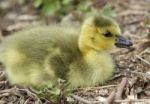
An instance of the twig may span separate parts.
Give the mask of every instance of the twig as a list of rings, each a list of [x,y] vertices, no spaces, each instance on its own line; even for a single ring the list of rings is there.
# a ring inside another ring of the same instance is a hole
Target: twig
[[[120,4],[127,8],[129,8],[131,10],[137,10],[141,11],[144,10],[142,11],[149,10],[149,5],[148,7],[147,2],[143,1],[145,2],[143,3],[140,2],[140,5],[134,5],[136,6],[132,5],[131,5],[128,3],[120,1],[120,2],[117,3]],[[119,1],[120,0],[118,0],[118,1]]]
[[[90,101],[80,97],[77,95],[71,95],[73,98],[77,100],[86,104],[104,104],[102,103],[107,104],[112,104],[110,103],[105,103],[101,101]],[[129,103],[136,102],[150,102],[150,99],[133,99],[135,100],[128,99],[130,100],[126,99],[128,100],[114,100],[115,103],[120,103],[127,102],[125,103],[131,102]],[[112,92],[112,95],[114,95],[114,92]]]
[[[80,97],[76,95],[71,95],[73,98],[77,100],[86,104],[99,104],[103,102],[100,101],[90,101]]]
[[[141,11],[133,10],[135,11],[131,10],[127,10],[118,14],[119,17],[131,15],[147,15],[149,13],[146,11]]]
[[[6,84],[8,81],[7,80],[5,81],[0,81],[0,85]]]
[[[121,82],[117,87],[117,93],[115,89],[109,96],[105,102],[105,104],[110,104],[115,100],[121,100],[122,98],[122,94],[125,86],[127,82],[127,78],[123,78]]]
[[[144,102],[147,103],[145,102],[149,103],[150,101],[150,99],[136,99],[132,100],[130,99],[128,100],[115,100],[116,103],[120,103],[123,102],[121,103],[126,102]]]
[[[29,96],[36,99],[38,103],[35,104],[42,104],[41,100],[40,99],[36,94],[32,92],[28,89],[17,89],[20,91],[25,91],[27,94]],[[27,102],[27,101],[26,100],[26,102]]]
[[[4,94],[0,94],[0,98],[3,97],[9,96],[11,94],[9,93],[2,93]]]
[[[133,71],[128,71],[134,74],[136,74],[141,75],[150,79],[150,75],[145,73]]]
[[[79,88],[79,90],[86,90],[91,91],[92,90],[103,89],[112,87],[116,87],[118,85],[108,85],[106,86],[94,87],[83,88]]]
[[[141,18],[140,19],[134,20],[133,20],[130,22],[125,23],[124,25],[130,25],[137,24],[145,19]]]
[[[113,80],[114,80],[119,78],[125,75],[121,73],[120,74],[116,74],[115,76],[110,79]],[[117,86],[117,85],[116,84],[116,86]]]
[[[142,41],[141,42],[138,46],[136,50],[137,50],[137,53],[141,53],[138,55],[140,56],[142,52],[143,55],[144,52],[142,51],[148,51],[146,50],[150,45],[150,40],[146,39],[142,39],[144,40]]]
[[[10,89],[1,90],[0,93],[0,94],[7,93],[13,93],[14,92],[17,90],[13,88]],[[15,91],[14,91],[14,90],[15,90]]]
[[[150,65],[150,63],[146,60],[145,60],[138,55],[136,55],[136,57],[145,63],[149,65]]]
[[[117,100],[121,100],[122,99],[122,95],[124,88],[125,87],[127,82],[127,78],[123,78],[121,82],[117,87],[117,92],[115,98]]]
[[[145,49],[145,50],[139,53],[138,55],[140,56],[144,54],[150,54],[150,51],[147,49]]]
[[[0,95],[4,96],[4,95],[8,96],[8,93],[10,95],[23,96],[14,88],[10,89],[2,90],[0,92]]]
[[[104,103],[105,104],[110,104],[114,101],[116,92],[115,90],[113,91],[112,91],[110,95],[109,95],[107,99]]]
[[[25,91],[26,92],[28,96],[35,98],[38,98],[38,96],[27,89],[17,89],[20,91]]]
[[[4,79],[5,78],[5,74],[6,74],[3,70],[0,74],[0,81]]]
[[[127,82],[127,78],[123,78],[121,82],[117,87],[117,93],[116,90],[112,91],[112,92],[105,101],[106,102],[102,101],[89,101],[80,97],[76,95],[72,95],[73,98],[84,103],[89,104],[95,104],[99,103],[110,104],[116,99],[116,100],[120,100],[122,97],[123,90]]]

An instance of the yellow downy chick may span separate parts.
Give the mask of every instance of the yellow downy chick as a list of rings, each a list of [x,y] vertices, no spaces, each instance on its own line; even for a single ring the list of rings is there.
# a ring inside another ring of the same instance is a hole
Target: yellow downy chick
[[[39,27],[21,31],[13,34],[4,40],[3,44],[2,59],[3,64],[5,65],[7,74],[10,82],[13,83],[22,85],[31,86],[30,85],[38,87],[43,86],[41,85],[56,84],[58,78],[65,79],[69,83],[69,87],[72,88],[90,86],[94,86],[95,84],[102,83],[107,80],[112,76],[114,69],[114,65],[111,57],[106,51],[112,48],[116,45],[120,47],[123,46],[127,47],[133,45],[130,41],[120,36],[120,29],[116,22],[111,19],[107,17],[101,16],[95,16],[87,18],[80,29],[76,28],[72,26],[68,26],[54,25]]]

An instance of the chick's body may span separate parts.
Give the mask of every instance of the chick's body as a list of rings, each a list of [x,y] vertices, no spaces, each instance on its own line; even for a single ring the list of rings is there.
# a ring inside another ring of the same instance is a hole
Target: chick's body
[[[114,70],[114,67],[112,59],[110,55],[106,53],[106,50],[104,49],[97,50],[97,48],[90,47],[85,44],[88,44],[89,40],[85,41],[86,40],[83,34],[88,34],[91,27],[91,25],[88,29],[87,33],[85,33],[86,27],[88,23],[87,21],[84,27],[83,25],[81,30],[77,28],[64,26],[58,26],[58,25],[39,27],[21,31],[14,34],[5,39],[3,43],[2,61],[6,67],[6,71],[8,75],[10,82],[18,84],[27,85],[32,85],[37,87],[42,85],[51,83],[54,84],[56,83],[58,78],[64,79],[68,81],[70,87],[87,86],[94,85],[98,83],[102,83],[108,79],[112,74]],[[90,36],[88,38],[93,41],[96,45],[97,40]],[[116,39],[111,39],[113,41]],[[112,47],[108,45],[107,47]],[[106,41],[109,39],[105,40]],[[104,43],[99,43],[102,44]]]

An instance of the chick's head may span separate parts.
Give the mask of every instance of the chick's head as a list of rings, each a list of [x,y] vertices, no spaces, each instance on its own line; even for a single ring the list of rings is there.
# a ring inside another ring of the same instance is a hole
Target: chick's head
[[[115,43],[120,42],[120,36],[121,32],[119,27],[117,23],[113,20],[107,17],[103,16],[97,16],[89,18],[84,22],[84,23],[81,30],[81,35],[79,40],[79,44],[80,48],[83,52],[83,50],[93,49],[97,51],[104,51],[112,48],[117,44]],[[126,43],[131,44],[128,40],[127,42],[124,38],[122,38],[125,44]]]

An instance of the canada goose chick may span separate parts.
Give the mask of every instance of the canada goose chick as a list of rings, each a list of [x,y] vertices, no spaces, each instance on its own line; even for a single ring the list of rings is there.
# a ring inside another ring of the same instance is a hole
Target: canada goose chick
[[[80,29],[73,27],[67,26],[53,25],[46,27],[46,26],[34,28],[33,29],[25,30],[15,33],[4,40],[3,45],[2,57],[2,61],[5,66],[9,81],[12,83],[23,85],[30,86],[30,85],[38,87],[45,85],[52,84],[56,85],[58,78],[65,79],[69,83],[69,87],[72,88],[90,86],[94,86],[95,84],[102,83],[109,79],[112,75],[114,70],[114,65],[111,57],[106,51],[114,47],[114,45],[127,47],[132,45],[132,43],[120,36],[120,29],[116,22],[111,19],[107,17],[101,16],[94,16],[89,18],[85,21]]]

